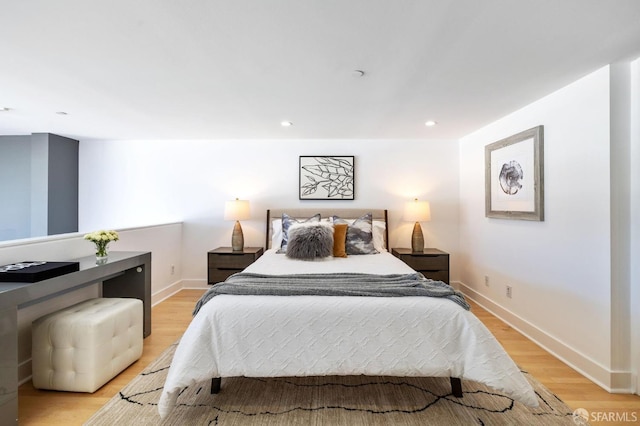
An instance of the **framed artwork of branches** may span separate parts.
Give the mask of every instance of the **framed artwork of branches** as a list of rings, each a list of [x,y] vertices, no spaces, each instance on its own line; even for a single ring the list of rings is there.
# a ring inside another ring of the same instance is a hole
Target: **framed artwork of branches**
[[[299,200],[354,200],[354,189],[355,185],[354,176],[354,156],[299,156]]]

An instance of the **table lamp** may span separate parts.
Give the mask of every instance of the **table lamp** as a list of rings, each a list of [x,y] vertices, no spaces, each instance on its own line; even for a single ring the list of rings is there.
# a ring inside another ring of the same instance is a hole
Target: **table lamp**
[[[226,202],[225,207],[224,220],[232,220],[236,221],[232,235],[232,251],[242,251],[244,246],[244,241],[242,229],[239,221],[249,219],[250,217],[249,201],[245,200],[240,200],[236,198],[235,200]]]
[[[412,252],[417,253],[422,253],[424,249],[424,239],[420,223],[422,221],[430,221],[430,204],[426,201],[419,201],[417,198],[412,201],[407,203],[405,207],[404,219],[408,221],[414,221],[415,223],[413,230],[411,244]]]

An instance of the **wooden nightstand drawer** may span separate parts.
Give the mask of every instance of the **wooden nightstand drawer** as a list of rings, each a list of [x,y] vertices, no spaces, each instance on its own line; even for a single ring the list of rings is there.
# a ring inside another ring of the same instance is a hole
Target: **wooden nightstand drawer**
[[[208,272],[208,283],[211,284],[219,283],[224,281],[231,275],[238,272],[242,272],[242,269],[223,269],[225,270],[220,269],[210,268]]]
[[[411,256],[403,255],[401,258],[404,262],[412,268],[416,270],[424,270],[433,271],[444,270],[448,270],[449,265],[449,261],[448,256],[443,255],[426,257],[420,256]]]
[[[420,272],[427,278],[437,281],[442,281],[446,283],[449,283],[449,272],[447,271],[418,271]]]
[[[208,259],[208,266],[220,269],[243,269],[253,263],[256,259],[255,254],[226,254],[212,253]]]
[[[241,271],[251,264],[263,254],[263,248],[259,247],[246,247],[241,251],[233,251],[231,247],[219,247],[207,253],[208,274],[207,279],[208,284],[215,284],[224,281],[231,275]]]
[[[433,280],[442,281],[449,284],[449,254],[440,250],[433,248],[425,248],[423,252],[414,253],[411,249],[403,248],[392,248],[392,254],[400,259],[413,269],[422,273],[425,277]]]

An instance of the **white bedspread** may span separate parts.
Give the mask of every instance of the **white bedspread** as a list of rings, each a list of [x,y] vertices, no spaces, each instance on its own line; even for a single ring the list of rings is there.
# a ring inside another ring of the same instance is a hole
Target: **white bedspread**
[[[160,415],[164,418],[172,409],[182,388],[216,377],[266,377],[344,375],[370,375],[456,377],[480,382],[500,391],[529,406],[539,405],[535,393],[518,368],[484,325],[472,314],[450,300],[426,297],[396,297],[392,298],[309,296],[250,296],[220,295],[205,304],[189,326],[177,347],[158,407]],[[414,271],[389,253],[355,256],[310,262],[292,260],[269,249],[261,258],[246,270],[266,274],[288,274],[328,272],[358,272],[379,274],[408,273]]]

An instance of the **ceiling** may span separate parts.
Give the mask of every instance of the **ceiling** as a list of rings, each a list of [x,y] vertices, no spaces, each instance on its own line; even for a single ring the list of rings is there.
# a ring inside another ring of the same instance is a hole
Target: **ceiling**
[[[0,135],[50,132],[78,139],[360,138],[395,138],[426,139],[461,137],[612,62],[640,58],[640,0],[373,0],[96,0],[0,0],[0,109]],[[427,127],[424,122],[435,119],[439,125]],[[282,120],[292,121],[293,127],[281,127]],[[353,70],[364,70],[363,77],[354,76]]]

